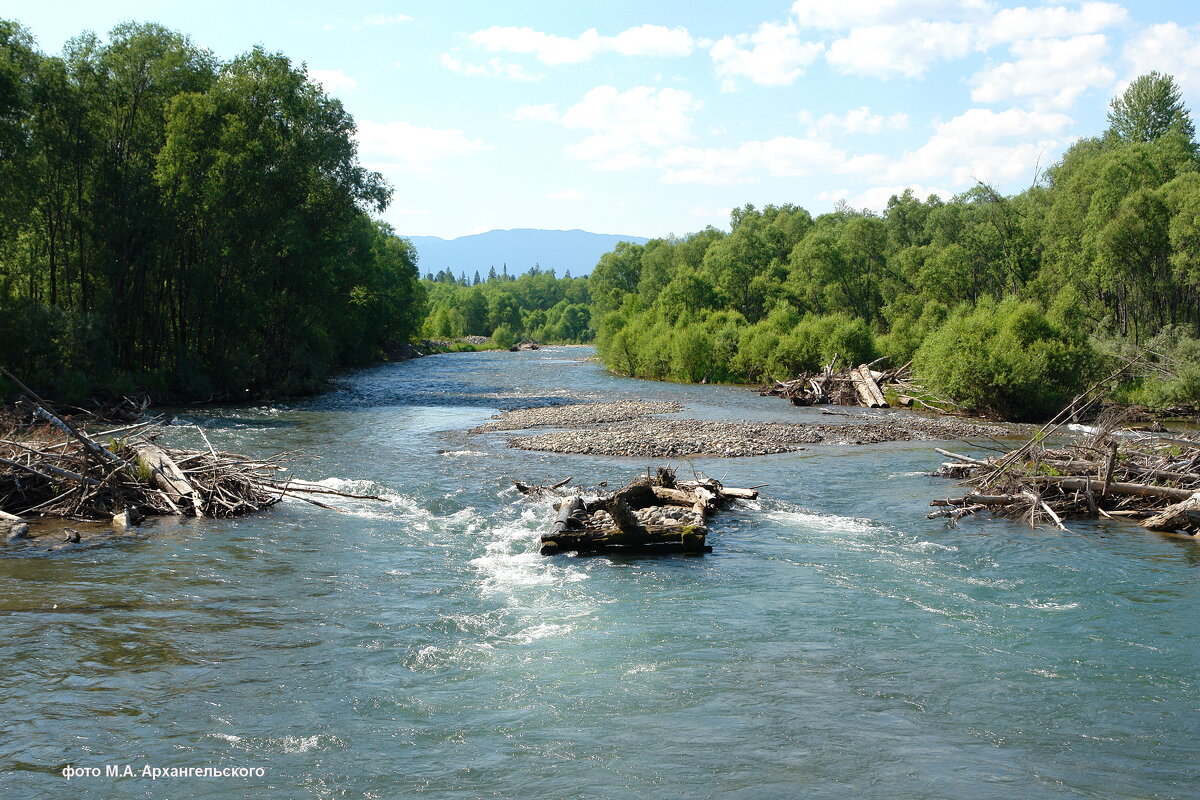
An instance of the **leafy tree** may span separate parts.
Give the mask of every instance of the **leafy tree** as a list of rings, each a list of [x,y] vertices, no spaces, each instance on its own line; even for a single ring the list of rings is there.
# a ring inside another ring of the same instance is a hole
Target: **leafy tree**
[[[1181,134],[1189,141],[1194,138],[1195,130],[1188,111],[1182,101],[1180,91],[1172,76],[1153,71],[1135,79],[1120,97],[1112,100],[1108,115],[1109,135],[1126,142],[1151,142],[1171,131]]]

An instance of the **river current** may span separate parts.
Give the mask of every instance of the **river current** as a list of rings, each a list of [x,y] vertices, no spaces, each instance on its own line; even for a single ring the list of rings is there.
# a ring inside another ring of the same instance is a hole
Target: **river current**
[[[954,493],[953,484],[926,476],[942,460],[927,441],[866,447],[821,446],[774,457],[679,462],[739,487],[767,483],[760,501],[740,504],[711,524],[710,555],[643,558],[539,556],[537,537],[555,515],[548,502],[522,499],[510,481],[620,484],[651,464],[643,459],[556,455],[509,449],[504,434],[467,434],[499,409],[584,400],[677,400],[688,418],[832,421],[829,417],[739,388],[663,384],[615,378],[588,360],[587,349],[556,348],[527,353],[451,354],[373,368],[346,376],[325,396],[286,405],[175,411],[173,432],[180,443],[198,442],[197,424],[219,448],[252,453],[299,451],[294,473],[338,489],[385,495],[387,503],[331,498],[346,514],[290,500],[261,515],[233,520],[157,520],[120,544],[34,556],[0,553],[0,798],[863,798],[1200,798],[1200,545],[1145,532],[1132,524],[1073,523],[1070,533],[978,518],[956,528],[925,519],[929,499]],[[262,777],[148,777],[144,767],[258,768]],[[131,777],[61,777],[67,766],[133,768]]]

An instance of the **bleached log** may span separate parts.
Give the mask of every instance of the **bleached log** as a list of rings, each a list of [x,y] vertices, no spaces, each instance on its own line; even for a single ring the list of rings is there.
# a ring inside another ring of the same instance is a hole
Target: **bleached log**
[[[149,442],[140,442],[133,446],[139,459],[149,468],[155,483],[171,500],[176,507],[186,500],[196,517],[203,517],[203,501],[178,466],[164,450]]]
[[[1195,492],[1189,498],[1168,507],[1161,512],[1141,522],[1142,527],[1152,530],[1161,531],[1174,531],[1189,525],[1200,526],[1200,492]]]
[[[935,447],[935,452],[954,459],[971,464],[982,466],[989,466],[989,463],[983,460],[959,454],[940,448]]]
[[[1112,494],[1173,499],[1181,501],[1186,500],[1193,496],[1195,492],[1191,489],[1179,489],[1142,484],[1118,482],[1110,482],[1107,487],[1107,493]],[[1089,484],[1089,479],[1082,478],[1047,476],[1034,476],[1021,480],[1033,483],[1039,482],[1054,483],[1066,489],[1074,489],[1086,491]]]

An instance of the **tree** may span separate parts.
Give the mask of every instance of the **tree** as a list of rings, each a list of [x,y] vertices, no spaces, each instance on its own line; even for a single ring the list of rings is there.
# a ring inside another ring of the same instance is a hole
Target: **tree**
[[[1125,142],[1150,142],[1173,130],[1192,140],[1195,132],[1189,113],[1182,101],[1180,91],[1172,76],[1153,71],[1135,79],[1120,97],[1112,100],[1108,117],[1110,135]]]

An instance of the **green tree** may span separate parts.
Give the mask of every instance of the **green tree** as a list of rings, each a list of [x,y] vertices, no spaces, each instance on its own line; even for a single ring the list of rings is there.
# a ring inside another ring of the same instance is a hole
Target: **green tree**
[[[1151,142],[1171,131],[1181,134],[1190,142],[1194,137],[1195,130],[1189,112],[1182,102],[1180,91],[1172,76],[1153,71],[1135,79],[1121,96],[1111,102],[1108,118],[1110,135],[1120,140],[1128,142]]]

